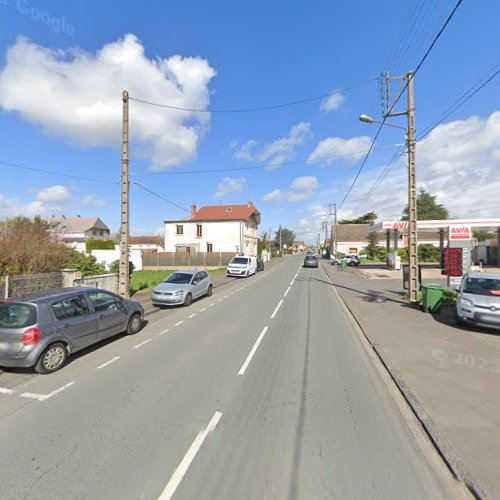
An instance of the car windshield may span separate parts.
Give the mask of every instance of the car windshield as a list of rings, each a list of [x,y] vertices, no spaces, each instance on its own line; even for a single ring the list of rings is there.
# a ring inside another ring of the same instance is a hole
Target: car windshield
[[[171,275],[165,280],[164,281],[165,283],[180,284],[189,284],[193,276],[193,274],[176,272]]]
[[[232,258],[234,259],[230,262],[233,264],[248,264],[248,258],[240,257],[235,257],[237,258]]]
[[[465,284],[463,291],[467,293],[479,295],[487,295],[500,296],[500,276],[498,279],[486,278],[467,278]]]
[[[35,306],[31,304],[20,303],[0,302],[0,328],[24,328],[35,324],[37,320],[37,311]]]

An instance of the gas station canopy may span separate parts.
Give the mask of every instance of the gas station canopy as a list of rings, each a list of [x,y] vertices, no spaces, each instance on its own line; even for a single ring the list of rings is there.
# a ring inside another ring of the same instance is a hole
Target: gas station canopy
[[[490,219],[485,218],[483,219],[458,219],[436,220],[427,220],[417,221],[417,231],[422,232],[426,231],[435,232],[441,230],[447,231],[449,229],[454,229],[453,233],[459,234],[459,229],[463,230],[464,235],[470,238],[470,233],[472,229],[480,229],[490,231],[500,231],[500,218]],[[408,226],[408,221],[393,220],[395,221],[385,221],[375,224],[368,229],[369,233],[375,232],[398,231],[403,232],[407,230]]]

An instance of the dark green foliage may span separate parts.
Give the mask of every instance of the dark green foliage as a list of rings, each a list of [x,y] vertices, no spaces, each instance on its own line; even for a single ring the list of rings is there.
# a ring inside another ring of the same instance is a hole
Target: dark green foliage
[[[94,256],[90,255],[85,255],[79,252],[75,252],[75,254],[69,263],[68,267],[74,268],[78,271],[82,273],[82,276],[100,275],[105,273],[105,266],[102,264],[97,262],[97,260]]]
[[[113,274],[118,274],[119,272],[120,265],[120,261],[117,259],[110,264],[109,272]],[[135,267],[133,263],[129,261],[129,277],[135,269]]]
[[[338,221],[338,224],[373,224],[377,218],[378,216],[376,212],[372,211],[353,219],[343,219]]]
[[[111,249],[111,250],[115,248],[115,244],[114,240],[110,239],[95,239],[91,238],[86,241],[85,245],[87,253],[91,253],[92,250],[106,250]]]
[[[443,205],[436,202],[437,196],[434,196],[422,189],[420,189],[417,199],[417,216],[418,220],[441,220],[449,218],[449,213],[447,208]],[[408,220],[408,207],[407,205],[403,211],[402,220]]]

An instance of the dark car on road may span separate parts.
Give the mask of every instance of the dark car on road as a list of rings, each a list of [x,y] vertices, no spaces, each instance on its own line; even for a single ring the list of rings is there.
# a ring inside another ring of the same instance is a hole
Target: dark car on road
[[[109,291],[93,288],[69,288],[61,290],[41,292],[37,294],[0,301],[0,366],[5,367],[33,368],[39,373],[45,374],[53,372],[63,367],[70,355],[86,347],[120,333],[134,334],[139,332],[143,326],[144,310],[140,303],[127,300]]]
[[[316,256],[314,255],[306,255],[304,259],[303,267],[311,267],[318,268],[318,260]]]
[[[264,271],[264,263],[263,259],[259,258],[257,258],[257,271]]]

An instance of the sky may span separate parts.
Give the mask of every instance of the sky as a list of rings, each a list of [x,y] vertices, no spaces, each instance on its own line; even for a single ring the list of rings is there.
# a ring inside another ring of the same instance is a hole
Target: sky
[[[304,242],[315,243],[324,221],[331,223],[329,204],[337,203],[339,218],[350,218],[374,209],[382,221],[400,217],[407,200],[407,172],[403,129],[384,127],[357,180],[349,191],[378,127],[357,120],[362,113],[381,119],[383,102],[379,78],[383,71],[395,76],[415,68],[452,9],[457,0],[391,0],[348,2],[318,0],[314,3],[282,0],[242,2],[200,1],[141,2],[119,1],[0,0],[0,219],[17,215],[68,215],[99,216],[114,232],[119,230],[121,153],[122,90],[130,94],[130,231],[136,235],[161,233],[163,221],[187,217],[193,201],[197,206],[253,202],[262,214],[261,232],[288,226]],[[417,139],[417,183],[449,208],[452,217],[500,217],[500,78],[493,80],[425,137],[419,138],[457,98],[498,67],[500,2],[464,0],[414,79]],[[389,119],[396,125],[405,126],[405,116]],[[398,82],[391,83],[391,96],[396,95]],[[404,110],[404,98],[396,109]]]

